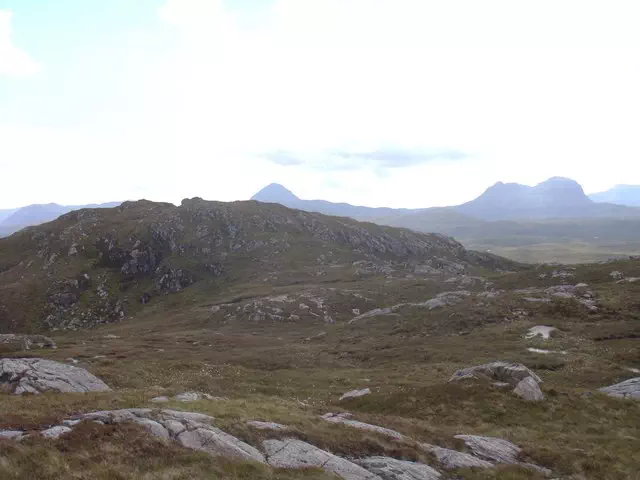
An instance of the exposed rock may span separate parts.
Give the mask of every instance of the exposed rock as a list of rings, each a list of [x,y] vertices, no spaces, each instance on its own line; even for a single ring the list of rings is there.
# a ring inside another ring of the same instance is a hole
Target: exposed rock
[[[487,364],[480,365],[459,370],[452,376],[449,382],[464,380],[473,378],[482,379],[491,379],[503,382],[506,382],[515,387],[523,379],[530,377],[537,382],[541,383],[542,379],[532,371],[522,364],[498,361]]]
[[[276,423],[272,422],[254,421],[247,421],[247,425],[260,430],[267,430],[282,431],[289,430],[289,428],[283,425]]]
[[[51,439],[56,439],[63,435],[72,431],[71,427],[65,426],[55,426],[41,432],[40,433],[43,437]]]
[[[546,340],[550,338],[552,332],[558,329],[554,327],[548,326],[535,326],[530,328],[528,332],[525,336],[525,338],[530,339],[539,336]]]
[[[357,390],[353,390],[346,393],[341,396],[339,400],[341,401],[347,399],[352,398],[356,398],[371,394],[371,390],[368,388],[364,388],[366,389]]]
[[[537,382],[531,377],[526,377],[517,384],[513,391],[515,394],[528,401],[540,401],[544,400],[544,395],[541,390]]]
[[[169,402],[169,398],[165,396],[159,396],[151,399],[151,402],[156,403],[165,403]]]
[[[436,480],[441,478],[441,474],[430,466],[421,463],[399,460],[387,457],[376,456],[359,459],[354,462],[371,472],[377,475],[384,480]]]
[[[618,271],[612,271],[610,274],[611,277],[615,280],[620,280],[625,278],[624,274],[622,272]]]
[[[223,456],[239,458],[264,463],[264,456],[255,448],[213,426],[214,418],[203,414],[168,410],[154,411],[150,409],[124,409],[111,411],[101,411],[80,415],[77,419],[98,421],[107,424],[115,424],[123,422],[133,422],[146,428],[153,435],[163,441],[174,441],[187,448],[206,452],[214,456]]]
[[[105,383],[84,369],[77,367],[49,360],[34,358],[28,358],[12,359],[0,359],[0,387],[5,389],[14,394],[32,393],[37,394],[48,391],[67,392],[87,392],[91,391],[102,392],[111,390]]]
[[[468,448],[471,450],[473,454],[480,458],[488,461],[497,463],[519,465],[532,468],[545,474],[552,473],[547,469],[531,463],[521,462],[518,457],[522,450],[520,447],[504,439],[471,435],[456,435],[455,438],[463,440]]]
[[[12,430],[0,430],[0,439],[16,440],[20,440],[24,437],[24,432],[20,431]]]
[[[398,432],[390,429],[349,419],[350,414],[338,414],[328,413],[320,417],[328,422],[347,425],[362,430],[379,433],[396,439],[402,439],[406,437]]]
[[[333,473],[346,480],[380,480],[381,478],[356,464],[327,452],[300,440],[291,438],[281,440],[273,439],[263,441],[263,447],[266,453],[267,461],[271,466],[278,468],[304,468],[317,467]]]
[[[446,469],[469,468],[475,467],[478,468],[490,468],[494,466],[493,464],[485,460],[480,459],[472,455],[462,452],[427,444],[420,444],[420,447],[429,452],[433,453],[442,467]]]
[[[205,399],[208,400],[212,400],[213,398],[211,395],[198,392],[184,392],[175,396],[175,400],[183,402],[192,402],[201,400]]]
[[[610,396],[615,397],[623,398],[640,399],[640,377],[636,377],[622,382],[617,384],[606,387],[600,389],[600,391]]]
[[[28,350],[34,347],[43,348],[57,348],[56,344],[51,338],[41,335],[2,334],[1,334],[0,335],[0,344],[3,348],[10,347],[17,350]]]
[[[565,355],[569,352],[565,351],[556,351],[543,349],[533,348],[535,347],[530,347],[526,349],[528,350],[527,351],[534,353],[543,354],[560,354]]]

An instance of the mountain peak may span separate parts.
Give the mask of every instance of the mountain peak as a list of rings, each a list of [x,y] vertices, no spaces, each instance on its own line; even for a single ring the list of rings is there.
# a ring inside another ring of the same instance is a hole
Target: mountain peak
[[[251,200],[270,203],[279,203],[286,205],[292,202],[296,202],[300,200],[298,197],[289,190],[280,184],[275,183],[271,183],[252,196]]]

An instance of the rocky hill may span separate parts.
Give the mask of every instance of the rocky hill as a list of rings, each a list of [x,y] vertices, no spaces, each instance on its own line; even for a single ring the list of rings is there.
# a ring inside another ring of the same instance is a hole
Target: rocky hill
[[[636,185],[617,185],[607,191],[590,194],[589,198],[595,202],[604,203],[609,203],[628,206],[640,207],[640,186]]]
[[[10,332],[49,329],[75,329],[122,320],[162,296],[189,288],[202,294],[217,292],[232,285],[255,283],[271,286],[283,286],[311,280],[326,282],[347,278],[358,278],[371,272],[388,271],[390,276],[422,271],[439,275],[468,274],[481,269],[507,268],[511,263],[501,258],[469,251],[453,239],[439,234],[424,234],[289,209],[279,205],[254,202],[221,203],[192,199],[183,201],[180,206],[145,201],[127,202],[113,209],[87,209],[71,212],[50,223],[26,229],[0,241],[0,330]]]

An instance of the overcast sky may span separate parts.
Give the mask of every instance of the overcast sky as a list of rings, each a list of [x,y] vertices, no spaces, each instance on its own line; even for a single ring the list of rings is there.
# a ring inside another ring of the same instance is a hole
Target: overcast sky
[[[497,180],[534,184],[554,175],[576,178],[590,193],[621,183],[640,183],[640,3],[636,0],[480,0],[65,0],[0,0],[0,209],[44,202],[75,204],[142,198],[175,202],[194,196],[218,200],[246,199],[269,182],[281,183],[302,198],[319,198],[374,206],[419,207],[454,204],[472,199]]]

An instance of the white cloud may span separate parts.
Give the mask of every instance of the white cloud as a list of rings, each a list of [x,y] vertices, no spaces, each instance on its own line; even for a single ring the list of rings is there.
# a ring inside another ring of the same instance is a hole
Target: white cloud
[[[4,75],[9,76],[25,76],[34,74],[40,70],[40,65],[30,57],[28,53],[22,50],[13,44],[11,36],[12,32],[11,24],[12,18],[12,12],[7,10],[0,10],[0,76]]]

